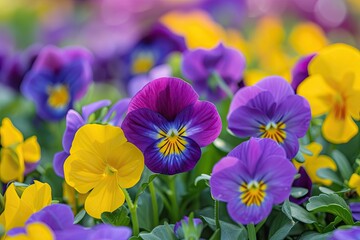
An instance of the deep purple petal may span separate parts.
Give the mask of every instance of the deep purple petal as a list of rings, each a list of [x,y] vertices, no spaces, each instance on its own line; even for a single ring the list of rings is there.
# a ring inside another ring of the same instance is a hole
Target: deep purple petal
[[[312,182],[306,171],[303,167],[300,167],[298,172],[300,175],[300,177],[298,179],[294,180],[292,187],[299,187],[304,188],[308,190],[308,193],[302,197],[298,198],[295,198],[291,196],[289,198],[290,201],[297,204],[301,204],[307,200],[311,195],[312,187]],[[360,211],[360,208],[359,209]]]
[[[19,234],[26,234],[26,230],[25,227],[16,227],[18,228],[13,228],[8,231],[7,234],[9,236],[15,236]]]
[[[263,201],[260,206],[258,206],[254,204],[247,206],[242,203],[240,198],[234,198],[228,203],[227,208],[229,214],[232,219],[237,222],[243,224],[249,224],[251,223],[256,224],[260,222],[269,215],[272,209],[273,203],[272,196],[270,195],[266,195]]]
[[[328,239],[331,240],[342,240],[347,239],[351,240],[353,239],[355,240],[360,239],[360,227],[358,226],[354,226],[349,229],[338,229],[334,231],[332,236]]]
[[[296,92],[297,88],[302,81],[309,76],[308,70],[308,66],[310,62],[316,54],[310,54],[299,59],[297,63],[295,64],[293,69],[292,70],[292,80],[291,85],[295,92]]]
[[[79,113],[71,109],[72,110],[69,110],[66,116],[66,128],[63,136],[62,143],[64,150],[64,151],[69,153],[71,148],[72,142],[76,133],[78,129],[86,123],[86,122],[81,116]]]
[[[148,109],[137,109],[127,114],[121,126],[128,141],[134,144],[141,150],[144,152],[151,145],[159,138],[158,135],[161,129],[162,130],[167,133],[168,124],[167,120],[161,115]]]
[[[128,113],[138,109],[145,108],[149,109],[160,114],[170,121],[175,119],[176,115],[182,111],[186,107],[197,102],[198,96],[194,90],[191,85],[180,79],[176,78],[167,78],[163,77],[152,81],[148,84],[140,91],[135,95],[129,105]]]
[[[294,95],[294,91],[286,80],[279,76],[271,76],[265,78],[256,84],[256,86],[265,90],[267,90],[271,92],[274,98],[275,102],[280,102],[286,97],[292,95]]]
[[[145,164],[152,172],[164,174],[171,175],[192,170],[195,166],[201,156],[201,150],[199,146],[196,142],[191,139],[186,137],[182,137],[185,142],[185,150],[178,154],[177,153],[173,153],[166,155],[162,154],[159,149],[158,145],[162,139],[160,139],[147,148],[144,154],[145,160]]]
[[[99,224],[93,228],[91,234],[88,239],[90,240],[107,239],[111,240],[112,239],[122,240],[126,240],[130,238],[132,234],[132,232],[130,228],[121,226],[119,227],[109,225],[105,224]]]
[[[349,203],[349,206],[352,213],[353,218],[357,221],[360,221],[360,202],[353,202]]]
[[[242,88],[241,89],[237,91],[230,105],[230,107],[228,115],[229,115],[238,108],[247,104],[249,100],[250,100],[256,96],[261,92],[264,91],[256,86],[250,86]]]
[[[206,82],[209,76],[209,72],[206,65],[202,62],[204,62],[205,55],[207,54],[207,51],[203,49],[196,49],[192,51],[187,51],[183,54],[182,65],[182,72],[185,78],[186,78],[194,82]]]
[[[111,107],[107,114],[103,119],[104,122],[108,122],[110,124],[114,126],[121,126],[125,113],[126,113],[131,99],[130,98],[127,98],[120,100]]]
[[[302,97],[297,95],[293,95],[286,98],[284,100],[277,108],[275,111],[276,112],[273,120],[276,122],[280,121],[286,123],[286,131],[295,134],[299,138],[303,137],[306,133],[309,127],[311,118],[311,112],[309,104],[306,99]]]
[[[262,112],[262,115],[266,116],[270,118],[274,115],[274,112],[276,108],[276,104],[272,95],[269,91],[266,91],[258,93],[255,97],[254,97],[247,102],[246,106],[250,108],[256,109]]]
[[[286,152],[287,158],[290,159],[294,158],[297,153],[299,150],[299,143],[298,139],[294,134],[290,132],[286,132],[286,137],[283,143],[280,144],[284,149]]]
[[[41,71],[45,69],[51,70],[55,72],[59,71],[66,62],[66,59],[64,55],[60,49],[53,46],[47,46],[43,48],[42,48],[37,59],[36,60],[33,67],[33,70],[37,71]]]
[[[35,222],[42,222],[46,224],[48,226],[54,231],[61,231],[66,230],[71,227],[73,227],[74,216],[70,206],[63,204],[54,204],[48,206],[37,212],[31,215],[31,217],[27,220],[26,224],[32,223]]]
[[[109,106],[111,103],[111,101],[109,100],[101,100],[96,102],[95,102],[82,107],[82,115],[84,120],[82,121],[87,122],[91,114],[102,108]]]
[[[54,155],[53,164],[53,168],[56,174],[61,177],[64,178],[64,171],[63,167],[66,159],[69,157],[69,153],[62,151],[63,152],[59,152]]]
[[[236,135],[240,137],[250,137],[248,136],[260,137],[262,133],[260,131],[260,125],[266,125],[271,120],[267,116],[263,114],[260,110],[247,107],[248,106],[243,106],[238,108],[234,111],[228,116],[228,128]]]
[[[179,125],[186,126],[186,136],[192,139],[201,147],[207,146],[215,140],[220,134],[222,125],[220,116],[216,108],[212,103],[208,102],[200,102],[200,101],[192,105],[191,105],[186,108],[176,117],[175,122],[179,123]]]
[[[73,225],[73,226],[68,228],[64,230],[59,231],[55,231],[54,233],[56,237],[56,240],[70,240],[89,239],[90,236],[91,238],[92,232],[90,229],[86,229],[82,227],[79,225]]]

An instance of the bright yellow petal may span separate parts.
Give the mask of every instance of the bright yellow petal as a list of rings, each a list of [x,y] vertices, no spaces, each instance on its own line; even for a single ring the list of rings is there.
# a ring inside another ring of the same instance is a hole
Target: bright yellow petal
[[[310,76],[303,81],[299,86],[297,90],[298,94],[306,98],[310,104],[312,115],[314,117],[322,115],[330,111],[332,107],[333,97],[337,94],[320,75],[313,75],[315,76]]]
[[[91,216],[95,218],[100,219],[102,212],[111,212],[115,210],[119,207],[124,203],[125,199],[124,195],[118,184],[118,181],[115,175],[107,177],[96,186],[90,193],[85,202],[85,209],[87,213]]]
[[[23,151],[24,161],[30,163],[35,163],[39,161],[41,156],[41,152],[39,144],[37,141],[37,137],[35,136],[33,136],[27,139],[26,139],[22,147],[23,149]]]
[[[327,45],[327,40],[324,31],[317,25],[313,23],[309,22],[304,22],[306,23],[301,23],[295,26],[290,35],[289,39],[290,43],[295,50],[301,55],[305,55],[317,52],[318,51]]]
[[[4,118],[2,121],[2,125],[0,129],[1,141],[2,148],[3,147],[10,147],[10,146],[15,144],[22,143],[23,141],[23,136],[21,132],[14,126],[9,118]]]
[[[3,223],[1,224],[5,225],[5,229],[6,231],[10,229],[11,229],[14,224],[14,222],[23,222],[20,224],[24,224],[26,220],[21,219],[17,219],[15,218],[17,213],[20,206],[20,199],[17,193],[16,192],[14,184],[10,184],[5,193],[5,209],[3,213],[2,214],[2,219]]]
[[[350,91],[350,93],[347,99],[347,106],[350,113],[353,119],[354,118],[356,120],[360,120],[360,91]]]
[[[317,169],[316,170],[316,171],[322,168],[329,168],[335,171],[336,171],[337,167],[335,162],[329,157],[325,155],[322,155],[318,157],[317,160],[311,168]],[[315,182],[328,186],[332,184],[332,181],[330,180],[321,178],[316,175],[314,182]]]
[[[21,147],[22,146],[18,145],[15,150],[6,148],[1,149],[0,175],[0,180],[5,183],[15,180],[22,182],[25,168]]]
[[[34,184],[31,185],[25,189],[21,197],[21,201],[22,205],[23,203],[30,207],[33,212],[36,212],[40,210],[46,206],[50,205],[52,199],[51,192],[51,188],[49,184],[40,182],[38,181],[34,181]]]
[[[84,194],[86,193],[96,186],[98,182],[102,180],[104,176],[105,167],[106,167],[104,158],[98,154],[95,154],[86,150],[80,150],[75,153],[71,154],[66,160],[64,166],[64,171],[65,179],[68,184],[73,187],[79,192]],[[93,148],[99,148],[99,144],[93,144]],[[73,144],[74,147],[74,141]]]
[[[269,75],[267,72],[257,69],[248,69],[250,70],[246,70],[244,76],[244,82],[246,86],[250,86],[254,85],[258,82],[264,78]]]
[[[355,78],[355,83],[354,87],[360,90],[360,52],[355,48],[351,46],[342,43],[338,43],[326,47],[321,50],[312,60],[309,65],[309,75],[319,74],[323,76],[326,81],[334,87],[334,89],[337,89],[344,84],[343,78],[349,73],[354,74]],[[346,86],[351,88],[352,86]]]
[[[40,223],[35,222],[30,224],[26,227],[26,230],[28,234],[29,239],[34,240],[42,239],[43,240],[51,240],[55,239],[55,238],[51,230],[48,226],[44,224],[39,222]]]
[[[349,183],[348,183],[350,188],[355,189],[356,189],[356,190],[359,196],[360,194],[360,175],[359,175],[355,173],[350,177]]]
[[[160,21],[174,33],[184,37],[187,45],[189,49],[199,48],[203,48],[210,49],[215,47],[226,38],[226,34],[222,27],[214,21],[211,18],[206,12],[198,10],[185,12],[174,11],[167,14],[162,17]]]
[[[339,144],[348,142],[348,141],[356,135],[358,131],[358,127],[357,126],[353,120],[350,115],[345,115],[345,118],[343,119],[336,118],[335,115],[334,111],[331,111],[326,118],[323,124],[322,129],[322,133],[325,139],[332,143]]]
[[[124,188],[129,188],[135,185],[139,181],[144,168],[144,157],[142,153],[134,144],[128,142],[117,146],[114,143],[113,147],[117,147],[111,150],[108,160],[108,164],[112,167],[117,170],[118,182],[119,185]]]

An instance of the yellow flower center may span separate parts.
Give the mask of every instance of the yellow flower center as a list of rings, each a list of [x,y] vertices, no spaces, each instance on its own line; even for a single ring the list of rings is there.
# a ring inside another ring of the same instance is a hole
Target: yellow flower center
[[[343,120],[345,119],[347,110],[346,105],[346,98],[344,94],[340,94],[335,97],[334,102],[333,108],[334,114],[336,119]]]
[[[182,137],[186,136],[186,128],[182,126],[179,130],[173,129],[169,130],[166,134],[164,131],[160,130],[158,137],[162,139],[158,145],[157,146],[162,154],[166,156],[172,154],[180,154],[184,151],[187,144],[186,140]]]
[[[282,122],[276,123],[271,122],[265,126],[266,125],[261,125],[260,128],[260,132],[262,133],[261,137],[264,138],[269,138],[274,140],[279,143],[283,143],[286,137],[286,131],[285,133],[286,124]]]
[[[107,163],[105,170],[105,175],[110,176],[111,176],[117,173],[117,169],[116,169],[108,164]]]
[[[145,53],[141,54],[134,59],[132,66],[132,71],[134,74],[138,74],[147,73],[154,65],[154,61],[153,57],[151,53]]]
[[[69,103],[70,99],[70,95],[67,86],[63,85],[57,85],[53,87],[49,87],[48,92],[49,95],[48,102],[49,105],[54,108],[61,108],[65,106]]]
[[[262,202],[263,202],[266,195],[265,191],[267,188],[266,184],[262,181],[258,182],[256,181],[252,181],[249,183],[243,182],[240,187],[240,192],[242,193],[240,197],[242,202],[247,206],[251,206],[251,205],[255,204],[258,206],[260,206]]]

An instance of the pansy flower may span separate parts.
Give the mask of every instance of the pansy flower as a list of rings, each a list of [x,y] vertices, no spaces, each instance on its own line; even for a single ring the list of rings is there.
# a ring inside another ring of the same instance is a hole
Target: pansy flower
[[[12,123],[10,119],[4,117],[0,130],[1,143],[0,168],[0,181],[6,183],[15,180],[22,182],[25,174],[29,173],[35,169],[39,163],[41,155],[40,147],[37,141],[37,137],[35,136],[30,137],[24,141],[24,138],[22,134]]]
[[[245,67],[245,58],[240,52],[235,49],[226,47],[220,43],[217,47],[210,50],[202,49],[197,49],[185,52],[182,61],[182,72],[186,78],[192,81],[195,90],[202,96],[211,101],[218,101],[224,98],[229,94],[233,94],[238,90],[242,83],[242,78]],[[219,84],[225,84],[230,93],[225,92],[223,87],[222,89]]]
[[[198,96],[192,87],[187,83],[180,79],[174,78],[160,78],[152,81],[136,94],[130,102],[128,112],[122,125],[127,138],[138,147],[139,147],[144,154],[146,166],[153,172],[165,174],[174,174],[188,171],[194,168],[201,155],[201,147],[205,147],[214,141],[221,131],[221,121],[215,106],[212,103],[198,100]]]
[[[353,173],[350,178],[348,184],[350,188],[355,190],[360,197],[360,175],[357,173]]]
[[[102,117],[102,119],[95,119],[91,120],[91,116],[97,111],[104,108],[109,106],[112,102],[109,100],[103,100],[96,102],[90,104],[82,107],[82,115],[77,112],[73,109],[69,110],[66,116],[66,128],[63,136],[62,143],[64,150],[55,154],[53,162],[54,168],[55,173],[60,177],[64,177],[63,165],[66,159],[70,154],[70,149],[75,135],[78,129],[82,126],[92,121],[96,121],[97,123],[108,124],[116,126],[120,126],[123,120],[123,116],[127,110],[128,106],[130,100],[126,98],[119,101],[112,106],[105,116]]]
[[[92,74],[90,62],[92,58],[90,53],[84,49],[80,48],[72,47],[61,49],[51,46],[43,48],[40,52],[31,69],[26,75],[21,87],[22,93],[29,99],[35,103],[38,115],[42,118],[47,120],[56,121],[62,119],[66,114],[69,109],[73,107],[74,102],[82,98],[87,91],[88,87],[92,80]]]
[[[292,202],[297,204],[301,204],[305,202],[311,195],[312,187],[312,182],[309,176],[306,171],[303,167],[300,167],[298,171],[299,176],[300,174],[299,178],[295,179],[292,185],[292,187],[303,188],[307,190],[308,192],[304,195],[301,197],[295,198],[297,197],[290,196],[289,199]]]
[[[282,77],[275,76],[265,78],[253,86],[246,87],[239,90],[235,95],[231,103],[228,117],[228,127],[234,134],[240,137],[251,137],[270,138],[274,140],[284,148],[289,159],[293,158],[297,153],[299,149],[298,139],[305,135],[309,126],[311,118],[311,114],[309,104],[303,97],[296,95],[290,85]]]
[[[291,85],[295,92],[296,92],[299,85],[299,84],[309,76],[308,69],[308,65],[315,55],[316,54],[310,54],[299,59],[295,65],[294,66],[291,72],[292,74],[292,78]]]
[[[353,120],[360,120],[360,53],[357,49],[345,44],[334,44],[322,49],[311,61],[308,68],[309,72],[309,77],[302,82],[298,88],[298,94],[303,96],[309,101],[311,108],[313,117],[327,115],[322,126],[322,133],[325,139],[333,143],[338,144],[347,142],[358,133],[358,127]]]
[[[328,239],[329,240],[342,240],[346,239],[351,240],[355,240],[360,239],[360,227],[358,226],[354,226],[348,229],[336,229],[333,233]]]
[[[121,128],[109,125],[91,124],[86,124],[77,131],[73,140],[70,151],[70,155],[66,160],[64,166],[64,173],[66,182],[80,193],[85,194],[91,190],[85,201],[85,209],[90,216],[99,219],[102,212],[112,212],[124,203],[125,197],[122,188],[129,188],[135,185],[140,179],[144,166],[144,157],[140,150],[134,145],[127,141]]]
[[[243,224],[258,223],[269,215],[272,209],[273,205],[280,204],[289,197],[293,180],[296,173],[296,169],[287,158],[284,149],[279,146],[276,142],[270,139],[266,139],[250,138],[250,140],[243,143],[232,150],[227,156],[223,158],[214,166],[210,182],[211,194],[217,200],[227,202],[227,209],[231,218],[237,222]]]

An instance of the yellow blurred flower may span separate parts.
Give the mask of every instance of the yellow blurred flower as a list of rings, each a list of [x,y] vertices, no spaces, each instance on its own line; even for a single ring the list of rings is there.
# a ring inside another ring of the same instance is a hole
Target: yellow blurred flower
[[[50,186],[46,183],[42,183],[38,181],[34,181],[34,184],[30,185],[25,189],[20,198],[17,192],[13,183],[9,186],[5,193],[5,208],[0,217],[0,225],[4,226],[6,231],[16,227],[20,227],[24,226],[27,220],[33,213],[37,212],[46,206],[50,205],[52,199],[51,194],[51,190]]]
[[[7,240],[40,240],[38,239],[45,240],[52,240],[56,238],[50,228],[46,225],[40,222],[35,222],[26,226],[26,233],[28,234],[19,234],[15,236],[8,236],[4,239]]]
[[[313,117],[315,117],[327,114],[322,127],[322,132],[325,138],[330,142],[338,144],[347,142],[358,133],[358,127],[353,120],[360,120],[360,53],[357,49],[345,44],[333,44],[323,49],[313,58],[308,67],[309,73],[309,77],[300,84],[298,90],[298,94],[303,96],[309,101],[311,108]]]
[[[332,184],[331,180],[321,178],[316,175],[317,171],[322,168],[329,168],[335,171],[337,170],[337,167],[335,162],[329,157],[325,155],[319,155],[322,149],[322,146],[318,143],[314,142],[306,146],[306,150],[307,149],[312,152],[313,156],[305,155],[304,154],[305,162],[301,164],[294,160],[293,161],[294,165],[298,170],[300,166],[303,166],[308,174],[313,183],[316,183],[328,186]]]
[[[112,212],[122,205],[125,201],[125,197],[122,188],[129,188],[135,185],[140,179],[144,166],[144,158],[142,152],[134,145],[127,141],[121,128],[108,125],[88,124],[80,128],[75,135],[70,152],[70,156],[66,159],[64,167],[65,180],[68,184],[76,189],[80,193],[84,194],[92,190],[87,197],[85,201],[85,209],[93,218],[100,218],[102,212]]]
[[[348,184],[351,189],[355,189],[358,195],[360,196],[360,175],[356,173],[353,173],[352,176],[351,176]]]
[[[0,129],[1,143],[0,168],[0,180],[6,183],[12,181],[12,180],[23,181],[24,174],[25,168],[25,163],[29,163],[33,164],[37,163],[40,159],[41,155],[40,147],[37,141],[36,135],[24,140],[22,133],[16,128],[15,128],[10,119],[4,118],[2,121],[2,125]]]
[[[84,205],[86,198],[88,195],[87,193],[85,194],[78,193],[74,188],[70,186],[65,182],[63,184],[63,198],[72,209],[75,215],[77,212],[77,207]]]

